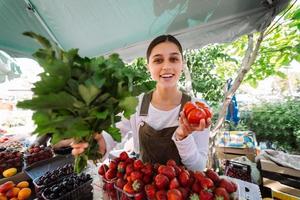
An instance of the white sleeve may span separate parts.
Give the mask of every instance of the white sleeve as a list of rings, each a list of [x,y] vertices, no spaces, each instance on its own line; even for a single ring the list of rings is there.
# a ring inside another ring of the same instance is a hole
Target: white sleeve
[[[137,113],[139,113],[139,108],[141,103],[141,99],[143,96],[143,94],[142,94],[138,96],[139,102],[139,103],[136,109],[136,112],[130,116],[130,119],[125,118],[122,114],[121,117],[121,121],[120,121],[116,123],[116,127],[120,129],[122,140],[123,138],[130,139],[126,137],[128,136],[132,137],[135,139],[137,130],[137,125],[136,127],[138,115]],[[117,144],[117,142],[113,140],[112,136],[108,133],[104,131],[103,130],[102,134],[104,138],[106,145],[106,152],[103,158],[107,158],[109,153]],[[137,142],[134,140],[135,144]]]
[[[176,145],[183,164],[189,169],[194,171],[199,170],[197,171],[202,171],[205,169],[207,161],[208,148],[209,140],[209,129],[206,129],[202,131],[196,131],[191,134],[184,139],[178,142],[175,138],[175,133],[174,133],[172,138]]]

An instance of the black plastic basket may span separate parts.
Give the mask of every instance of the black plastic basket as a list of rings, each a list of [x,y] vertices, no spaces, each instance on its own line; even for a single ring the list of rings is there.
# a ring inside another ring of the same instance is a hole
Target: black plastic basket
[[[90,179],[90,180],[81,185],[77,188],[71,191],[60,197],[55,199],[55,200],[92,200],[93,198],[93,194],[92,179]],[[42,194],[42,198],[45,200],[54,200],[54,199],[50,199],[46,198],[44,192]]]

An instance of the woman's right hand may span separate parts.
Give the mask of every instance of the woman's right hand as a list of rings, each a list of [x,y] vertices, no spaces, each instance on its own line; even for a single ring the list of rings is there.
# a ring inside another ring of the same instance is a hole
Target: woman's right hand
[[[72,149],[73,147],[72,154],[75,156],[77,156],[84,152],[88,147],[90,145],[86,142],[82,142],[84,143],[75,143],[71,144]],[[99,147],[99,152],[102,156],[103,155],[106,153],[106,144],[104,139],[101,133],[96,133],[94,134],[94,138],[97,142]]]

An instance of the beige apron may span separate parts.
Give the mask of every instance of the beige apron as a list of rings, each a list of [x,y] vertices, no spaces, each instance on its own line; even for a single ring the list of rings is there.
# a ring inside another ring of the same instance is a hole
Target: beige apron
[[[176,146],[174,142],[171,138],[178,126],[168,127],[158,131],[153,128],[145,122],[143,121],[140,126],[139,131],[140,158],[141,158],[143,162],[158,163],[164,164],[170,159],[175,160],[177,164],[181,164],[181,159]],[[148,110],[152,97],[152,92],[151,92],[144,95],[141,106],[140,116],[148,116]],[[191,100],[191,97],[183,93],[181,101],[181,105],[179,114],[186,102]]]

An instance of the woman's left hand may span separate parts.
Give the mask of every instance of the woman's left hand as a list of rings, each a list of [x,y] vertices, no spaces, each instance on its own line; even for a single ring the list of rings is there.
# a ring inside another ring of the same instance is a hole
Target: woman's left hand
[[[188,136],[190,134],[194,131],[202,131],[206,128],[208,128],[211,124],[211,118],[208,118],[205,122],[205,119],[201,119],[198,125],[196,124],[190,124],[187,119],[183,111],[180,113],[179,122],[179,126],[176,130],[176,139],[181,140]]]

